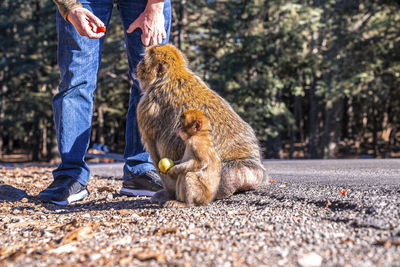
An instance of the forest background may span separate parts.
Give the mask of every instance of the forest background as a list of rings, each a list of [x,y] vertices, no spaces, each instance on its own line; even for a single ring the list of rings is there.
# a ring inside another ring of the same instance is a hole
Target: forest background
[[[233,108],[254,128],[266,158],[319,158],[400,157],[400,5],[398,1],[384,0],[357,1],[353,0],[291,0],[207,0],[203,1],[173,0],[173,24],[170,42],[179,47],[189,58],[191,69],[232,104]],[[31,161],[50,161],[58,156],[51,101],[57,90],[59,75],[57,64],[57,39],[55,21],[55,4],[48,0],[2,0],[0,6],[0,161],[6,155],[18,152],[28,154]],[[98,77],[91,143],[106,144],[111,152],[122,154],[125,142],[125,124],[130,84],[122,27],[115,9],[104,44],[102,65]]]

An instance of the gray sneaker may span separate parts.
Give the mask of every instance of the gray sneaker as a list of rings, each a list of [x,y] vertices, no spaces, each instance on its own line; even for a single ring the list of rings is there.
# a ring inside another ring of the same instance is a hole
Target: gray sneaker
[[[73,202],[81,200],[88,196],[89,192],[86,187],[81,184],[75,179],[71,177],[67,176],[62,176],[56,178],[47,188],[39,193],[38,197],[42,202],[46,202],[53,203],[59,205],[67,205]]]
[[[163,188],[159,175],[155,171],[151,170],[144,173],[138,176],[123,181],[122,187],[120,193],[120,194],[132,196],[153,196],[155,193]]]

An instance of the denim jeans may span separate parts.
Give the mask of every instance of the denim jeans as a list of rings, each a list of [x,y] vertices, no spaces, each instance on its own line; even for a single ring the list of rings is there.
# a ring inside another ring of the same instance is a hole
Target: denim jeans
[[[85,154],[89,146],[93,113],[93,97],[97,82],[97,76],[100,64],[104,37],[100,39],[91,39],[80,36],[71,23],[65,21],[57,10],[56,16],[58,39],[58,63],[60,71],[61,80],[59,84],[59,92],[53,97],[53,110],[57,135],[58,147],[61,158],[61,163],[53,173],[54,178],[65,175],[75,178],[83,185],[87,185],[90,177],[90,170],[84,159]],[[124,175],[124,179],[134,177],[146,171],[155,169],[148,153],[144,150],[138,128],[136,114],[136,108],[140,98],[140,89],[138,83],[132,76],[137,65],[143,57],[145,48],[141,41],[141,30],[137,29],[131,34],[125,33],[129,26],[144,10],[147,3],[147,0],[82,0],[83,6],[95,14],[98,18],[102,20],[107,28],[110,20],[114,4],[117,5],[120,17],[123,24],[125,41],[129,65],[129,75],[133,83],[131,88],[127,118]],[[165,0],[164,6],[165,26],[167,37],[162,43],[168,42],[171,22],[171,5],[170,0]]]

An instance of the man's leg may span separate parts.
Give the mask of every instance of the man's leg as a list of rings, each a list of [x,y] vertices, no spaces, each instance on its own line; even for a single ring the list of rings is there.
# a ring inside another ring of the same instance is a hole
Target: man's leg
[[[40,193],[39,197],[44,201],[64,205],[84,198],[88,193],[86,186],[89,182],[90,170],[84,159],[90,141],[91,127],[93,112],[93,94],[96,88],[97,75],[101,59],[101,52],[104,39],[91,39],[80,36],[71,23],[65,21],[57,10],[58,56],[61,80],[59,86],[59,92],[53,97],[53,108],[59,152],[61,157],[61,164],[53,171],[54,181],[48,188]],[[82,1],[83,6],[88,9],[101,19],[107,26],[111,16],[113,2],[111,0],[107,3],[95,4]]]
[[[162,189],[161,181],[151,160],[149,153],[145,152],[144,148],[142,144],[137,122],[136,109],[139,102],[141,93],[138,82],[133,78],[132,73],[134,73],[138,64],[143,57],[145,48],[141,40],[141,30],[137,29],[132,33],[127,34],[126,31],[131,23],[135,21],[138,16],[144,11],[147,1],[143,0],[120,0],[118,6],[125,33],[125,38],[130,72],[129,75],[133,82],[130,97],[126,128],[126,144],[124,156],[125,157],[124,176],[124,182],[121,191],[122,194],[137,195],[144,195],[151,196],[157,191]],[[165,27],[167,34],[167,38],[163,40],[163,43],[167,43],[169,39],[171,20],[171,5],[170,0],[165,0],[164,7]]]

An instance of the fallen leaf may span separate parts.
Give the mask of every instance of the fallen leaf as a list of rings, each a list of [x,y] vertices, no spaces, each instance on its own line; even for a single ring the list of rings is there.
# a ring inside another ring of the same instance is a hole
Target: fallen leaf
[[[248,215],[251,213],[249,212],[242,211],[232,210],[234,211],[229,211],[227,212],[229,216],[230,215]]]
[[[343,192],[339,192],[339,195],[346,195],[346,194],[348,190],[349,189],[345,189]]]
[[[78,221],[74,218],[73,220],[61,226],[61,230],[67,231],[71,229],[72,228],[76,228],[78,225]]]
[[[125,257],[119,260],[119,265],[128,265],[132,260],[132,258],[130,257]]]
[[[355,240],[352,239],[348,237],[348,238],[340,240],[341,243],[352,242],[350,243],[355,243]]]
[[[161,235],[171,233],[176,233],[178,232],[178,228],[176,227],[170,227],[168,228],[161,228],[157,229],[152,233],[155,235]]]
[[[114,188],[113,188],[106,186],[102,186],[104,187],[100,187],[96,190],[99,190],[97,191],[101,193],[107,191],[107,192],[111,192],[111,193],[115,192]]]
[[[384,240],[382,241],[378,241],[377,244],[383,246],[385,248],[390,248],[392,246],[400,246],[400,240]]]
[[[70,232],[63,237],[60,243],[62,244],[66,244],[72,242],[70,241],[79,240],[89,237],[92,233],[92,228],[89,226],[84,226]]]
[[[141,252],[135,255],[135,259],[136,258],[141,261],[155,260],[159,261],[163,261],[166,257],[166,255],[165,254],[161,254],[155,251],[151,250],[147,251]]]
[[[332,204],[329,200],[325,203],[325,208],[329,208]]]
[[[73,244],[68,244],[64,245],[54,249],[52,249],[48,252],[56,254],[67,253],[73,252],[77,251],[77,247],[72,245]]]
[[[131,210],[127,209],[120,209],[122,210],[117,210],[117,213],[122,216],[125,215],[127,215],[131,213]]]
[[[130,236],[125,236],[125,237],[115,241],[112,244],[112,246],[121,245],[127,245],[131,243],[132,241],[132,237]]]
[[[23,221],[21,222],[11,223],[7,225],[7,227],[8,229],[23,228],[28,226],[35,225],[35,222]]]
[[[2,260],[8,257],[18,251],[22,246],[23,245],[19,244],[17,245],[10,245],[6,247],[1,248],[0,251],[0,260]]]

